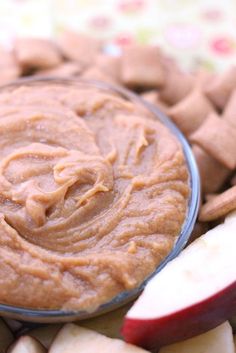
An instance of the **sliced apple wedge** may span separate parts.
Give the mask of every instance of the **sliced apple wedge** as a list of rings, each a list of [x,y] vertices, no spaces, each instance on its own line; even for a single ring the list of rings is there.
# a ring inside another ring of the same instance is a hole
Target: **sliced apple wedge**
[[[8,327],[2,319],[0,319],[0,353],[5,353],[7,349],[13,341],[14,339],[14,337],[12,333]]]
[[[96,352],[109,353],[147,353],[147,351],[135,346],[128,344],[121,340],[109,338],[94,331],[84,328],[78,326],[73,324],[66,324],[59,332],[50,349],[48,353],[73,353],[77,352],[82,353],[92,353]]]
[[[45,348],[35,339],[29,336],[21,336],[10,348],[7,353],[46,353],[46,348]]]
[[[163,347],[158,353],[235,353],[234,348],[234,344],[233,340],[232,329],[228,322],[225,323],[203,334],[181,342],[173,344],[169,346]]]
[[[126,341],[149,349],[153,349],[193,337],[214,328],[227,320],[236,313],[236,216],[229,219],[224,223],[211,230],[188,246],[178,257],[167,264],[164,269],[151,279],[141,295],[126,315],[122,329],[122,333]]]

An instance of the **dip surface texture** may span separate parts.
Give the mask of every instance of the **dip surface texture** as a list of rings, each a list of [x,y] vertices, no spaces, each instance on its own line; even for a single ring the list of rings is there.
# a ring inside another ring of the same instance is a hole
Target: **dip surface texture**
[[[185,160],[180,144],[165,127],[137,105],[110,93],[94,88],[44,84],[43,86],[21,87],[17,89],[0,93],[0,302],[29,308],[72,309],[93,309],[123,291],[137,287],[156,267],[165,256],[171,251],[185,219],[189,194],[189,178]]]

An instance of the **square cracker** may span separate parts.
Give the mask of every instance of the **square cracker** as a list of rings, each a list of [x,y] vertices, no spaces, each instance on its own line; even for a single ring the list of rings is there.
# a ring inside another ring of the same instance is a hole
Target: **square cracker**
[[[82,68],[80,64],[78,62],[74,62],[70,61],[71,62],[64,62],[56,67],[55,68],[40,70],[39,69],[35,75],[35,76],[50,77],[70,77],[77,76],[82,72]]]
[[[223,116],[221,117],[226,120],[232,124],[236,127],[236,89],[234,90],[233,90],[227,103],[223,111]]]
[[[100,81],[108,83],[115,84],[115,83],[112,77],[105,73],[95,66],[92,66],[90,67],[82,73],[81,78],[89,80],[93,80]]]
[[[213,102],[216,107],[222,110],[227,102],[229,98],[231,93],[236,87],[236,66],[231,66],[228,70],[223,73],[219,75],[216,75],[214,79],[206,86],[205,91],[205,92],[209,99]]]
[[[187,96],[177,103],[168,110],[168,115],[175,123],[184,134],[188,136],[201,126],[204,121],[210,112],[214,112],[214,107],[205,95],[199,89],[195,89],[190,92]]]
[[[15,52],[18,60],[22,68],[26,71],[33,68],[40,69],[46,69],[55,67],[62,62],[62,58],[60,53],[54,43],[47,39],[37,38],[18,38],[15,43]]]
[[[198,145],[204,149],[208,154],[214,158],[220,163],[224,165],[227,169],[233,170],[236,166],[236,127],[234,127],[225,120],[220,118],[217,114],[211,113],[205,121],[190,137],[190,141]]]
[[[167,114],[168,110],[168,105],[160,99],[160,96],[158,91],[156,90],[152,90],[150,91],[146,91],[146,92],[141,94],[141,97],[148,102],[154,105],[158,108],[163,112],[166,114]]]
[[[87,67],[95,62],[95,59],[101,50],[102,46],[102,42],[98,39],[92,37],[85,34],[79,33],[74,32],[70,30],[65,30],[58,36],[57,40],[57,44],[62,53],[67,59],[80,62],[85,67]]]
[[[201,185],[203,193],[211,194],[219,191],[230,174],[230,170],[224,166],[200,147],[195,144],[192,148],[193,153],[195,157],[199,171],[201,179]]]
[[[158,47],[150,46],[134,45],[130,45],[124,49],[122,58],[121,63],[121,80],[123,84],[129,87],[137,88],[141,87],[146,88],[157,88],[163,85],[165,78],[165,73],[162,58]]]
[[[177,103],[187,96],[192,89],[194,88],[195,80],[193,76],[193,75],[180,71],[174,64],[173,66],[169,65],[170,66],[166,66],[166,72],[165,76],[166,76],[164,85],[160,89],[160,98],[165,102],[170,105],[173,105]]]
[[[233,186],[224,192],[212,198],[207,202],[203,205],[200,211],[199,220],[204,222],[207,221],[212,221],[220,218],[227,215],[230,212],[236,209],[236,186]]]
[[[99,54],[96,58],[95,62],[95,66],[107,75],[111,77],[112,80],[118,82],[119,84],[121,77],[121,57],[119,56],[113,56],[105,54]]]

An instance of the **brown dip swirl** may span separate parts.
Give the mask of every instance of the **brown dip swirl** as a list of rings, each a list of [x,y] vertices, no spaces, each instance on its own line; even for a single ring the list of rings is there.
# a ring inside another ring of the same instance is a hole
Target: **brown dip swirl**
[[[0,96],[0,302],[29,308],[72,309],[93,309],[123,291],[137,287],[156,267],[172,248],[180,231],[186,215],[189,187],[188,173],[183,153],[179,142],[164,126],[135,104],[108,92],[91,87],[45,84],[41,86],[25,86],[9,91],[3,91]]]

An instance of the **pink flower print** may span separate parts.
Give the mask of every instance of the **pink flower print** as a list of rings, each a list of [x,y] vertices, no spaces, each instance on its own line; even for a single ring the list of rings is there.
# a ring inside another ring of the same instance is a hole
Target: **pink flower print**
[[[201,33],[200,29],[196,26],[189,24],[176,24],[174,25],[170,25],[167,29],[165,33],[165,36],[168,42],[175,47],[181,49],[185,49],[192,48],[197,46],[201,38]]]
[[[123,47],[124,46],[129,45],[134,43],[134,39],[132,35],[128,34],[119,34],[114,40],[116,45]]]
[[[233,52],[235,51],[235,47],[236,45],[235,41],[228,37],[225,37],[221,36],[223,37],[218,37],[213,39],[210,44],[211,49],[216,53],[222,55],[229,55]]]
[[[118,8],[120,11],[129,13],[136,12],[142,10],[145,6],[145,0],[120,0],[118,4]]]
[[[204,18],[210,21],[217,21],[222,19],[223,17],[223,12],[221,10],[217,9],[209,9],[205,11],[204,11],[202,15],[203,15]]]
[[[89,22],[90,26],[96,29],[101,30],[108,29],[110,27],[111,23],[111,19],[105,16],[99,15],[101,16],[96,16],[90,19]]]

